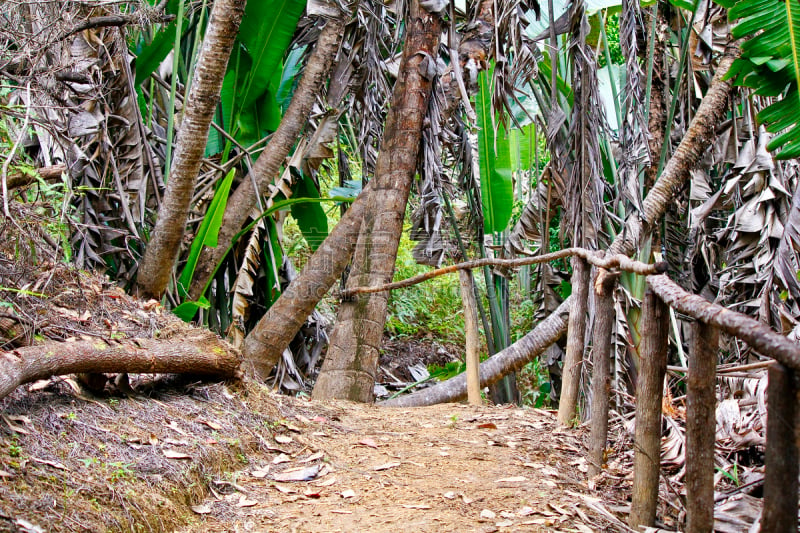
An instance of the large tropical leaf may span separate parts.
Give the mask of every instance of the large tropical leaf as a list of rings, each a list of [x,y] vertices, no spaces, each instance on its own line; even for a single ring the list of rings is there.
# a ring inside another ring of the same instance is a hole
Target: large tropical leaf
[[[729,11],[729,19],[739,21],[732,31],[733,38],[749,38],[742,46],[742,56],[733,66],[727,76],[736,78],[737,84],[753,88],[756,95],[779,97],[778,100],[757,115],[758,120],[766,126],[767,131],[776,135],[768,145],[769,150],[779,150],[777,157],[781,159],[790,159],[800,156],[800,99],[798,92],[800,77],[800,4],[797,0],[739,0]]]
[[[231,169],[219,186],[211,202],[190,249],[189,257],[178,281],[178,289],[180,296],[184,298],[190,285],[199,256],[204,246],[217,247],[218,236],[232,182],[236,171]]]
[[[248,2],[241,25],[239,38],[245,46],[252,60],[252,65],[248,79],[241,92],[243,107],[247,107],[254,103],[268,88],[283,59],[284,54],[290,43],[298,22],[304,11],[306,4],[306,0],[263,0],[259,2]]]
[[[153,73],[162,63],[174,46],[177,28],[177,21],[172,21],[163,28],[160,32],[156,34],[151,42],[141,48],[138,52],[136,61],[135,84],[137,87]],[[179,10],[179,0],[169,0],[165,8],[165,12],[169,14],[177,15]],[[185,23],[184,28],[189,27]]]
[[[328,235],[328,226],[327,217],[320,203],[299,203],[291,205],[291,214],[296,221],[307,243],[312,251],[316,250]],[[319,198],[319,192],[316,185],[311,177],[302,173],[298,168],[290,167],[291,171],[301,175],[297,176],[294,194],[295,198]]]
[[[484,229],[485,233],[501,232],[508,226],[513,206],[513,188],[510,147],[507,133],[496,126],[492,113],[492,91],[490,87],[491,72],[483,71],[479,77],[479,91],[476,97],[476,108],[479,130],[478,134],[479,164],[481,180],[481,193],[484,218]]]

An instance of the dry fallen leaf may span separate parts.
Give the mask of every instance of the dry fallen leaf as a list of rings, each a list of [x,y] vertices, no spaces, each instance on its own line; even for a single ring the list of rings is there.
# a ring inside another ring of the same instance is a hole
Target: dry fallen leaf
[[[495,481],[497,483],[513,483],[524,482],[528,479],[522,476],[516,476],[514,477],[502,478]]]
[[[273,477],[276,481],[282,481],[286,482],[291,481],[308,481],[314,479],[318,474],[320,470],[320,465],[313,465],[308,467],[302,468],[290,469],[283,472],[274,474]]]
[[[496,513],[488,509],[483,509],[480,513],[480,517],[483,519],[492,519],[496,518]]]
[[[385,464],[374,467],[373,470],[378,471],[387,470],[401,465],[401,463],[397,462],[392,462],[388,463],[385,463]]]
[[[279,464],[286,463],[291,461],[291,458],[287,455],[283,453],[281,453],[272,460],[272,464]]]
[[[346,510],[339,510],[335,509],[330,511],[332,512],[330,513],[341,514],[352,514],[352,511]]]
[[[498,522],[494,525],[497,527],[509,527],[513,525],[513,522],[510,520],[506,520],[504,521]]]
[[[260,479],[266,477],[268,473],[268,467],[264,468],[266,469],[261,469],[255,470],[251,472],[251,476],[255,478]]]
[[[316,486],[323,487],[332,485],[337,482],[337,478],[332,476],[332,477],[312,483]]]
[[[185,453],[181,452],[171,449],[165,449],[161,451],[165,457],[173,459],[191,459],[191,456]]]
[[[357,445],[360,445],[372,448],[378,448],[378,444],[372,439],[370,438],[366,438],[359,441],[358,441]]]
[[[203,505],[197,505],[191,506],[192,511],[198,514],[208,514],[212,512],[210,506],[206,504],[201,504]]]
[[[354,498],[356,494],[355,493],[352,489],[349,489],[345,490],[340,494],[342,498],[346,499],[350,498]]]
[[[451,491],[449,491],[443,494],[443,496],[444,498],[449,499],[453,499],[456,497],[456,493]]]
[[[486,422],[488,423],[482,423],[477,425],[477,428],[484,429],[497,429],[497,427],[494,423],[490,422]]]
[[[296,462],[303,464],[312,462],[317,460],[323,458],[324,454],[323,452],[316,452],[305,458],[301,460],[299,460]]]
[[[402,506],[403,508],[414,509],[424,510],[433,508],[429,505],[423,504],[403,504]]]
[[[222,429],[221,425],[215,422],[210,421],[203,419],[199,420],[198,421],[198,422],[204,424],[210,428],[214,430],[218,431]]]
[[[238,504],[237,502],[236,506],[241,508],[254,506],[258,504],[258,501],[246,499],[248,498],[244,495],[242,495],[239,499]]]
[[[293,494],[297,492],[296,490],[290,487],[285,486],[277,484],[273,484],[272,487],[273,487],[280,492],[286,494]]]
[[[284,435],[276,435],[274,438],[277,443],[282,444],[288,444],[292,442],[294,442],[293,441],[292,437]]]

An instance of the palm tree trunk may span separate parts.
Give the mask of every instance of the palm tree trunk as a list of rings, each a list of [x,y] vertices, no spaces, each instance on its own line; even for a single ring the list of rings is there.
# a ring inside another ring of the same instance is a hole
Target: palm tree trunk
[[[407,201],[417,164],[423,123],[426,116],[432,88],[431,80],[425,75],[427,63],[437,56],[442,25],[439,16],[426,12],[416,0],[411,2],[403,60],[394,90],[393,101],[387,118],[384,135],[364,219],[360,231],[348,287],[366,286],[388,282],[392,278]],[[383,294],[359,295],[353,302],[342,302],[329,350],[313,392],[313,397],[319,399],[341,398],[371,403],[387,305],[387,296]]]
[[[262,380],[267,377],[316,305],[340,277],[352,256],[358,237],[367,197],[370,189],[369,184],[344,215],[330,234],[309,259],[301,274],[295,278],[274,304],[270,308],[244,340],[243,353],[245,360],[245,371],[257,379]]]
[[[166,289],[183,237],[190,206],[207,140],[210,124],[220,99],[220,93],[229,58],[245,8],[246,0],[218,0],[213,5],[208,28],[199,57],[177,142],[171,173],[156,225],[137,276],[137,288],[141,296],[159,298]]]
[[[199,298],[218,265],[222,260],[235,235],[239,232],[257,203],[257,195],[264,195],[269,185],[279,174],[281,166],[303,130],[319,91],[324,85],[332,64],[340,45],[346,23],[346,16],[343,12],[339,17],[328,19],[317,41],[315,48],[303,70],[303,74],[288,108],[277,130],[273,133],[268,145],[256,161],[251,171],[251,176],[245,178],[229,199],[218,237],[218,246],[214,248],[204,248],[199,258],[189,292],[189,297],[195,300]],[[253,186],[254,179],[257,189]]]

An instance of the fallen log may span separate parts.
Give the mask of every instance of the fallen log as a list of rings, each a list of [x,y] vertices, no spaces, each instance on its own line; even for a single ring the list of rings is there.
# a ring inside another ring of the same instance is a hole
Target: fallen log
[[[99,338],[72,342],[54,342],[42,345],[25,347],[6,352],[0,352],[0,400],[20,385],[58,375],[82,373],[187,373],[223,379],[237,377],[240,365],[240,357],[237,351],[209,331],[197,330],[178,334],[167,339],[149,339],[139,338],[116,340]]]
[[[498,381],[508,373],[519,370],[526,364],[542,353],[566,332],[568,314],[572,301],[571,297],[566,300],[551,314],[520,340],[492,356],[480,365],[480,386],[485,387]],[[467,395],[466,374],[462,373],[457,376],[426,389],[379,403],[379,405],[387,407],[416,407],[463,400]]]

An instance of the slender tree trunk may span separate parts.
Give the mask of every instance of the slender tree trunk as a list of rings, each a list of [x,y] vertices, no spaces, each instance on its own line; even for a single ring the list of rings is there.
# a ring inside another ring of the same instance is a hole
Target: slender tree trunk
[[[634,529],[641,525],[651,527],[655,525],[659,488],[663,389],[667,363],[669,323],[669,307],[648,288],[643,302],[642,321],[642,332],[639,352],[640,356],[640,371],[637,384],[634,450],[634,475],[631,510],[629,525]]]
[[[611,340],[615,318],[615,310],[613,293],[617,277],[610,275],[602,276],[602,282],[595,287],[596,316],[593,333],[592,360],[593,365],[592,374],[591,435],[589,475],[593,476],[599,474],[605,461],[605,455],[608,432],[608,417],[611,386],[611,371],[610,367],[611,359]]]
[[[192,85],[186,105],[165,195],[159,211],[158,219],[137,275],[137,287],[140,296],[159,298],[166,289],[182,240],[212,118],[220,99],[220,93],[228,62],[247,0],[216,0],[212,9],[207,32],[199,55]]]
[[[568,426],[572,424],[576,414],[585,347],[585,338],[587,318],[589,278],[590,269],[583,258],[574,257],[572,261],[573,269],[572,282],[574,299],[572,307],[570,311],[566,352],[564,359],[562,386],[559,404],[558,421],[561,425]]]
[[[480,393],[479,362],[479,335],[478,331],[477,306],[475,295],[475,290],[472,272],[468,270],[459,270],[460,291],[463,303],[465,338],[465,353],[467,384],[467,397],[470,405],[480,405],[483,403]]]
[[[245,360],[245,370],[256,379],[265,379],[279,360],[280,356],[300,329],[319,301],[339,278],[349,262],[356,244],[367,198],[370,188],[369,184],[359,197],[345,213],[334,229],[309,259],[301,274],[296,277],[247,336],[243,345],[243,352]]]
[[[716,421],[715,417],[716,401],[715,392],[719,329],[698,320],[692,324],[692,344],[689,356],[689,370],[687,384],[686,451],[686,474],[687,520],[686,531],[692,533],[711,533],[714,528],[714,466]]]
[[[800,419],[800,381],[796,372],[780,364],[770,366],[768,373],[768,391],[767,446],[765,462],[764,499],[764,509],[762,514],[761,531],[767,532],[772,531],[797,531],[798,492],[798,474],[800,470],[798,459],[800,434],[798,430]]]
[[[189,292],[190,299],[199,298],[236,234],[240,231],[257,204],[257,195],[263,195],[272,181],[279,176],[281,166],[303,130],[317,96],[324,84],[340,45],[346,23],[346,14],[342,13],[339,17],[328,19],[316,43],[314,50],[307,63],[290,104],[277,129],[272,135],[268,145],[256,161],[249,176],[244,179],[229,199],[218,237],[218,245],[214,248],[205,247],[201,252]]]
[[[422,9],[417,0],[412,0],[402,63],[394,89],[393,102],[388,115],[381,150],[376,165],[376,172],[361,228],[348,283],[350,287],[383,283],[392,279],[407,201],[417,164],[422,128],[431,94],[431,80],[424,75],[428,62],[436,60],[441,30],[441,18]],[[360,295],[354,302],[343,302],[325,361],[313,392],[315,399],[341,398],[371,403],[387,305],[387,295],[380,293],[367,296]]]
[[[57,375],[88,372],[97,373],[186,373],[210,376],[222,379],[234,377],[237,373],[240,362],[237,352],[214,334],[204,330],[196,330],[168,339],[128,339],[117,341],[98,339],[89,341],[61,342],[21,348],[8,352],[0,352],[0,400],[11,392],[19,385]]]

